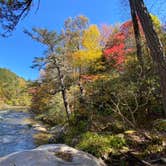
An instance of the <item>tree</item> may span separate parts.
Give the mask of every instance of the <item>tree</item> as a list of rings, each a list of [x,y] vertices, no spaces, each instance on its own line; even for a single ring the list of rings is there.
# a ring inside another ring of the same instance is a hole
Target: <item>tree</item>
[[[29,105],[30,103],[30,99],[31,99],[27,92],[28,87],[27,89],[28,82],[26,81],[22,78],[18,76],[14,73],[9,70],[4,68],[0,68],[0,96],[1,100],[4,104],[15,105]]]
[[[101,57],[102,52],[101,51],[102,49],[100,45],[100,32],[97,26],[95,25],[91,25],[90,27],[83,32],[82,41],[82,49],[79,50],[74,53],[73,56],[74,62],[77,67],[89,67],[87,66],[91,64],[90,63]]]
[[[125,59],[127,54],[132,51],[131,47],[129,46],[127,46],[126,41],[129,37],[128,35],[128,31],[127,34],[124,29],[127,29],[125,28],[124,28],[128,23],[129,22],[125,23],[119,28],[115,28],[113,32],[111,33],[103,51],[104,56],[107,61],[108,61],[112,68],[112,69],[116,69],[121,70],[124,64]]]
[[[101,57],[102,53],[100,43],[100,32],[97,26],[96,25],[92,25],[90,26],[84,30],[82,36],[81,45],[80,49],[79,49],[72,54],[73,64],[73,65],[76,69],[78,71],[79,83],[79,85],[78,83],[80,89],[81,99],[82,99],[84,92],[83,86],[82,83],[82,75],[86,73],[86,71],[91,64]]]
[[[74,52],[80,49],[81,49],[82,43],[82,36],[84,31],[88,26],[88,22],[89,22],[88,18],[82,15],[80,15],[73,18],[69,17],[65,22],[64,24],[64,28],[63,33],[62,31],[65,41],[65,43],[67,51],[69,54]]]
[[[82,40],[85,29],[87,29],[88,25],[88,18],[82,15],[80,15],[73,18],[69,18],[65,21],[63,34],[65,42],[65,47],[67,56],[73,64],[77,63],[78,61],[75,62],[75,59],[73,59],[73,55],[75,55],[75,53],[80,51],[82,48]],[[82,97],[84,92],[84,89],[81,80],[80,76],[82,72],[82,68],[81,65],[74,65],[73,68],[73,72],[76,77],[75,79],[74,77],[75,82],[78,86],[80,90],[80,97]]]
[[[148,46],[150,51],[151,56],[155,64],[156,69],[160,80],[161,91],[163,99],[163,105],[164,111],[163,113],[165,117],[166,115],[166,73],[166,63],[164,50],[161,42],[156,32],[150,15],[147,8],[146,7],[143,0],[132,0],[133,4],[130,6],[132,11],[135,11],[139,19],[143,29],[147,43]]]
[[[141,74],[144,75],[143,72],[144,74],[144,64],[142,52],[142,48],[141,44],[142,46],[141,40],[141,36],[138,20],[137,15],[135,9],[134,11],[134,7],[133,0],[129,0],[131,11],[131,13],[133,25],[134,32],[136,45],[137,51],[137,58],[139,62],[142,69]]]
[[[0,3],[0,23],[3,30],[0,33],[0,35],[5,36],[9,35],[15,28],[19,21],[22,17],[26,16],[26,15],[29,11],[31,7],[32,1],[34,0],[1,0]]]
[[[71,113],[67,96],[67,88],[65,83],[66,73],[69,72],[69,68],[65,63],[64,58],[65,60],[65,55],[63,41],[63,37],[55,32],[49,31],[45,29],[33,29],[33,33],[26,31],[24,32],[27,34],[35,40],[47,46],[48,48],[46,56],[43,58],[36,58],[34,62],[35,62],[35,66],[39,66],[40,68],[44,68],[45,71],[46,69],[47,75],[48,76],[49,76],[50,81],[53,81],[55,85],[55,91],[57,87],[57,85],[56,87],[57,82],[60,88],[59,92],[60,91],[61,92],[65,109],[68,122],[70,119],[70,115]]]

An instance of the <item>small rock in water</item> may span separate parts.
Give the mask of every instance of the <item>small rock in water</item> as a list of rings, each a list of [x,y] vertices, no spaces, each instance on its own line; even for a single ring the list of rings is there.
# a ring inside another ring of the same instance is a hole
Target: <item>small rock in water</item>
[[[32,126],[35,128],[33,129],[41,132],[47,132],[46,128],[41,126],[42,125],[36,124]]]
[[[0,117],[0,121],[3,121],[4,119],[1,115]]]
[[[12,138],[13,140],[12,136],[4,136],[1,141],[3,143],[8,143],[12,142]]]

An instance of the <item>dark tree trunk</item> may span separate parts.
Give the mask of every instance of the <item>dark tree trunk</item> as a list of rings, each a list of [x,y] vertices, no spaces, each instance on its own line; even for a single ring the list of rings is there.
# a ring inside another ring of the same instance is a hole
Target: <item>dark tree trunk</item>
[[[134,32],[136,45],[137,51],[137,58],[140,64],[142,70],[141,72],[141,76],[145,75],[144,74],[144,64],[142,52],[141,40],[141,36],[139,26],[137,17],[135,9],[133,2],[133,0],[129,0],[130,4],[131,14],[133,25]]]
[[[84,93],[84,89],[82,84],[80,79],[78,84],[80,92],[80,97],[83,98]]]
[[[148,47],[149,47],[151,56],[155,64],[156,69],[158,73],[158,75],[160,79],[161,91],[163,99],[163,106],[164,110],[163,113],[166,118],[166,66],[165,55],[163,47],[156,32],[155,32],[151,17],[145,5],[143,0],[132,0],[136,13],[139,18],[144,32]]]

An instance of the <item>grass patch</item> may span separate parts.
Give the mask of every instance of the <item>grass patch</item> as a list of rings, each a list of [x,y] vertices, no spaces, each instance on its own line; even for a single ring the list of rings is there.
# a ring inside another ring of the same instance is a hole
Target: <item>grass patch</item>
[[[122,136],[118,135],[101,135],[96,133],[88,132],[84,134],[83,134],[81,139],[79,143],[76,147],[82,150],[92,154],[97,157],[101,157],[107,154],[112,153],[118,153],[119,150],[123,149],[124,146],[125,148],[126,142],[125,140]]]

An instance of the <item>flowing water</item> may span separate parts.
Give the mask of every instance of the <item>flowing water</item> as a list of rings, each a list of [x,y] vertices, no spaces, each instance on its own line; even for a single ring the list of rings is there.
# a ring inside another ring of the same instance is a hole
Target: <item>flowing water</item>
[[[8,110],[10,111],[0,111],[0,157],[4,156],[13,152],[16,152],[24,150],[31,149],[35,148],[36,146],[34,142],[33,136],[37,131],[32,127],[33,125],[32,117],[30,113],[23,111],[12,111]]]

